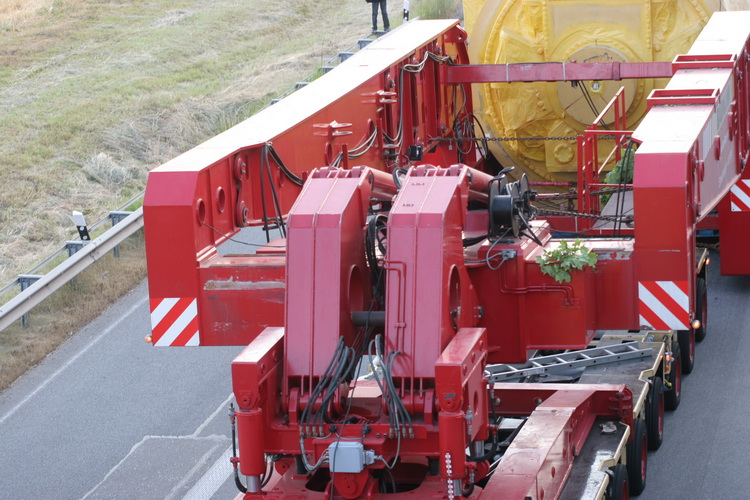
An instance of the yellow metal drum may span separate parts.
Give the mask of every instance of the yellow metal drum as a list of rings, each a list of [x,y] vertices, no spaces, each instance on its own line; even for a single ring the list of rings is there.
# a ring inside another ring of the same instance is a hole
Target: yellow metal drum
[[[486,64],[559,61],[574,62],[614,62],[670,61],[678,54],[686,52],[714,11],[750,8],[748,1],[690,0],[464,0],[465,25],[470,37],[470,55],[473,62]],[[488,135],[506,140],[490,143],[493,154],[505,166],[516,166],[536,180],[567,181],[574,180],[577,166],[575,136],[591,123],[622,85],[626,88],[628,126],[633,128],[646,112],[646,98],[652,89],[662,87],[667,80],[625,80],[621,81],[586,81],[574,86],[571,82],[549,83],[512,83],[478,84],[474,86],[475,107]]]

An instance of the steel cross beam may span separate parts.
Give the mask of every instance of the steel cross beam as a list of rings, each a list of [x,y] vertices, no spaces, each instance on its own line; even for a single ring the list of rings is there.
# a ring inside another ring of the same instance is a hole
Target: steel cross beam
[[[446,84],[455,84],[499,82],[541,82],[595,80],[612,80],[654,78],[670,78],[673,74],[672,62],[642,62],[634,63],[620,62],[600,63],[546,62],[544,63],[517,63],[473,65],[452,65],[444,67]]]

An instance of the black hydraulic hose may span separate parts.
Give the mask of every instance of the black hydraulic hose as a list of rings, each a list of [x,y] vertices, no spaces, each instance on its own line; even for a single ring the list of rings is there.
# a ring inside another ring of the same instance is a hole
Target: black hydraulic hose
[[[365,235],[365,247],[367,263],[370,268],[371,280],[371,287],[373,299],[376,299],[381,302],[384,294],[383,287],[383,270],[379,265],[376,252],[376,243],[384,254],[385,248],[379,240],[378,235],[380,228],[384,226],[387,222],[387,217],[381,214],[378,214],[370,219],[367,225],[367,229]]]
[[[268,483],[273,474],[273,465],[274,461],[272,460],[268,460],[268,466],[265,475],[262,479],[260,487],[261,487],[261,489],[265,487]]]
[[[307,419],[310,414],[315,402],[323,388],[327,379],[332,371],[335,364],[336,359],[340,356],[340,352],[343,348],[343,338],[340,338],[332,359],[323,375],[313,390],[300,418],[301,425],[300,427],[301,431],[304,429],[303,435],[308,435],[309,431]]]
[[[498,444],[497,431],[492,432],[492,445],[489,451],[483,455],[478,457],[470,455],[468,455],[467,460],[473,462],[482,462],[490,460],[497,452],[499,447]]]
[[[377,384],[386,403],[388,410],[389,427],[391,428],[394,427],[393,420],[393,413],[392,413],[388,396],[384,388],[383,384],[381,384],[380,378],[377,373],[377,368],[373,367],[373,376]],[[377,353],[378,351],[377,344],[382,335],[377,335],[375,339],[371,340],[368,346],[368,355],[372,360],[372,347],[374,343],[376,349],[376,356],[380,356]]]
[[[316,388],[315,399],[311,399],[311,403],[307,403],[310,408],[310,421],[307,425],[312,425],[313,433],[317,432],[318,428],[319,412],[325,411],[324,402],[329,387],[334,379],[342,364],[342,358],[345,354],[346,348],[343,342],[343,337],[340,340],[340,347],[334,355],[329,365],[330,371],[326,377],[320,379]],[[321,405],[319,409],[315,410],[314,405],[319,396],[321,399]]]
[[[247,489],[242,483],[239,476],[239,472],[237,464],[236,437],[235,416],[234,405],[230,403],[230,417],[232,437],[232,456],[234,460],[232,461],[234,472],[235,483],[238,489],[242,493],[247,493]]]
[[[393,351],[388,355],[388,359],[386,363],[386,370],[385,377],[391,391],[394,396],[394,405],[397,407],[405,426],[408,425],[411,437],[413,436],[413,432],[410,414],[409,414],[404,405],[403,402],[396,392],[392,377],[393,362],[398,354],[402,353],[399,351]]]
[[[347,354],[348,360],[347,366],[342,375],[335,385],[332,385],[330,391],[326,396],[326,398],[323,403],[323,408],[322,417],[325,422],[330,424],[339,423],[346,423],[346,418],[340,421],[334,420],[328,416],[328,412],[325,410],[329,407],[330,402],[338,387],[342,384],[351,381],[349,375],[356,366],[358,357],[354,348],[347,348]]]
[[[343,353],[343,357],[338,365],[335,376],[331,378],[322,398],[322,403],[320,409],[320,415],[316,420],[320,420],[320,425],[322,428],[323,422],[332,423],[334,422],[327,416],[329,406],[331,401],[343,379],[351,363],[351,359],[350,356],[353,357],[352,350],[347,347]],[[316,417],[318,414],[316,411]]]
[[[264,180],[265,178],[263,164],[263,159],[265,156],[265,152],[261,156],[261,165],[259,169],[260,183],[261,200],[263,219],[263,229],[266,236],[267,243],[270,242],[270,239],[267,213],[265,195],[265,191]],[[264,149],[268,146],[264,146]]]
[[[395,429],[398,422],[398,416],[396,404],[393,400],[395,396],[388,383],[388,377],[387,364],[378,339],[383,340],[383,337],[379,335],[376,339],[375,347],[377,355],[380,359],[383,367],[383,383],[388,392],[383,391],[383,394],[386,398],[389,414],[393,416],[393,420],[390,425]],[[397,433],[398,429],[396,429]]]
[[[481,133],[481,137],[482,137],[481,141],[483,148],[483,151],[480,147],[480,151],[484,160],[488,159],[489,153],[489,148],[486,134],[484,128],[474,114],[472,112],[471,117],[474,124],[479,127]]]
[[[400,167],[398,167],[393,170],[392,175],[397,190],[400,190],[402,185],[401,180],[401,175],[406,175],[407,171],[407,169]]]
[[[268,177],[270,189],[271,189],[272,200],[276,217],[276,222],[281,234],[285,239],[286,235],[286,229],[277,192],[270,169],[269,154],[267,145],[263,152],[263,158],[265,165],[265,170]],[[261,165],[261,169],[263,169],[263,165]]]
[[[470,483],[467,489],[462,489],[462,496],[466,498],[470,497],[474,491],[475,483]]]
[[[495,430],[492,434],[493,437],[491,450],[481,457],[475,457],[469,456],[468,461],[479,462],[490,460],[498,452],[499,446],[497,432],[499,431]],[[492,420],[493,424],[497,424],[497,415],[494,400],[494,390],[489,388],[489,401],[491,410]],[[520,429],[521,425],[513,431],[510,437],[512,439]]]
[[[239,473],[237,467],[236,469],[235,467],[234,472],[235,483],[238,489],[241,493],[247,493],[247,488],[243,485],[239,476]]]
[[[301,187],[304,184],[303,179],[296,175],[290,170],[286,166],[280,158],[278,154],[270,143],[267,146],[271,157],[277,165],[282,172],[295,184]]]
[[[484,234],[484,235],[473,237],[468,238],[464,238],[462,241],[463,246],[466,247],[472,246],[483,241],[488,238],[489,234]]]

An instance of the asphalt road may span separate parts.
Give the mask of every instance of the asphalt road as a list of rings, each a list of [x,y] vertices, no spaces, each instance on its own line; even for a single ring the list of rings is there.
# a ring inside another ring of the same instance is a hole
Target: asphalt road
[[[243,347],[175,348],[155,348],[143,340],[151,332],[146,282],[144,282],[24,376],[0,396],[0,500],[51,499],[187,499],[232,498],[238,493],[231,477],[228,405],[232,402],[230,364]],[[219,248],[222,253],[253,253],[258,243],[266,242],[261,232],[249,230]]]
[[[227,407],[231,399],[230,362],[241,348],[152,348],[142,338],[150,331],[145,282],[79,333],[0,396],[0,499],[16,500],[33,499],[232,499],[237,493],[230,476]],[[750,307],[750,277],[719,277],[717,261],[709,268],[710,323],[708,337],[698,348],[695,371],[684,379],[682,405],[666,418],[665,442],[659,451],[650,455],[648,485],[642,499],[747,499],[744,459],[750,447],[750,400],[745,382],[750,379]]]
[[[149,330],[149,315],[145,283],[117,303],[104,315],[85,328],[3,394],[0,401],[0,498],[9,500],[40,499],[119,498],[183,498],[186,487],[200,479],[202,470],[195,465],[202,461],[207,466],[227,449],[229,424],[225,409],[231,392],[230,363],[240,348],[154,348],[142,340]]]
[[[694,371],[683,378],[681,404],[675,412],[666,414],[664,442],[658,452],[650,453],[647,486],[640,498],[648,500],[694,499],[707,500],[738,500],[750,498],[746,457],[750,452],[750,357],[750,276],[720,276],[718,255],[712,252],[712,263],[709,267],[708,289],[709,297],[709,319],[706,339],[697,346]]]

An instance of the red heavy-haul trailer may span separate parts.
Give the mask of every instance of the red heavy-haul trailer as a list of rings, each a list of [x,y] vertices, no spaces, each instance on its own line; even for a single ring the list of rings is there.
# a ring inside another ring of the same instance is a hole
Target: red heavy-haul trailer
[[[153,343],[158,346],[247,345],[232,365],[239,456],[233,459],[240,498],[360,498],[421,496],[520,499],[626,498],[644,490],[648,453],[661,445],[664,410],[679,406],[681,373],[692,371],[695,342],[706,333],[706,253],[696,247],[697,227],[718,216],[724,273],[749,274],[739,241],[750,225],[750,206],[745,206],[750,112],[750,12],[715,13],[690,50],[670,63],[551,63],[540,65],[472,65],[467,55],[466,34],[455,20],[418,21],[394,31],[321,78],[237,126],[151,172],[144,204]],[[669,76],[669,84],[648,96],[648,112],[635,130],[627,130],[622,92],[578,139],[578,176],[574,186],[563,186],[569,210],[541,215],[552,193],[539,193],[523,174],[492,160],[473,114],[472,82],[580,81]],[[242,255],[222,253],[220,246],[254,228],[264,229],[268,243]],[[608,142],[622,171],[633,165],[633,179],[606,183],[599,151]],[[601,192],[613,195],[605,207]]]

